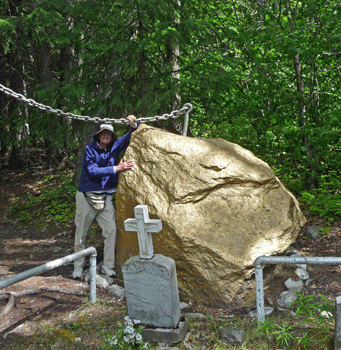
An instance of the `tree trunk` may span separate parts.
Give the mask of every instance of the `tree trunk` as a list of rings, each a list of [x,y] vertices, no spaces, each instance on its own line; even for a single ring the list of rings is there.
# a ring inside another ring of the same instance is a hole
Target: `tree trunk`
[[[168,42],[166,46],[166,62],[169,63],[172,68],[172,74],[173,82],[176,86],[176,90],[175,95],[171,98],[169,106],[171,110],[166,112],[170,112],[177,109],[181,108],[180,78],[180,66],[179,62],[180,50],[180,46],[178,42]],[[156,126],[163,128],[173,133],[179,134],[181,135],[183,131],[183,126],[178,120],[170,118],[165,122],[160,122],[156,123]],[[177,0],[178,13],[181,13],[180,9],[181,7],[181,1]],[[180,18],[175,18],[174,21],[179,28]]]
[[[305,149],[306,154],[307,158],[307,167],[308,173],[305,178],[307,190],[318,187],[318,179],[314,175],[313,171],[318,169],[313,169],[312,162],[312,155],[311,146],[306,133],[307,122],[306,117],[306,110],[304,96],[304,87],[302,71],[302,67],[300,59],[298,52],[294,58],[294,64],[296,76],[297,90],[298,94],[299,112],[299,125],[303,132],[302,143]]]

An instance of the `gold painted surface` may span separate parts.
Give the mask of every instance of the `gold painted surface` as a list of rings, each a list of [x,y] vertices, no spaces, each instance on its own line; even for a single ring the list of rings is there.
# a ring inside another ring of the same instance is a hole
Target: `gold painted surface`
[[[242,286],[244,278],[249,277],[253,269],[253,262],[258,256],[280,254],[294,241],[305,221],[296,199],[281,183],[267,164],[242,147],[221,139],[197,139],[176,135],[150,126],[142,125],[133,135],[124,159],[134,159],[136,164],[132,170],[120,174],[120,182],[116,197],[118,235],[117,240],[117,263],[119,267],[132,256],[138,254],[137,233],[124,231],[124,219],[134,218],[134,207],[139,204],[148,205],[150,217],[162,219],[163,230],[153,236],[154,252],[173,258],[176,262],[179,287],[184,294],[206,303],[226,303],[231,301]]]

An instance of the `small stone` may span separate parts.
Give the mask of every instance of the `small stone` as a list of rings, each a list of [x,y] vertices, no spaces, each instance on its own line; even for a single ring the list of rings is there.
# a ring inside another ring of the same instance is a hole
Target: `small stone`
[[[112,284],[114,285],[109,286],[108,288],[108,292],[112,295],[119,298],[125,298],[125,289],[121,287],[118,285]]]
[[[308,280],[310,276],[309,276],[308,272],[304,269],[299,267],[295,270],[295,274],[302,280]]]
[[[242,344],[244,340],[245,334],[246,333],[244,330],[225,328],[221,328],[219,331],[221,339],[232,345],[237,344]]]
[[[320,314],[320,316],[325,318],[328,319],[332,318],[333,316],[331,312],[328,312],[324,310],[324,312],[323,310]]]
[[[303,282],[300,280],[294,280],[291,278],[289,278],[289,279],[285,281],[285,285],[288,289],[294,293],[297,291],[301,292],[304,286]]]
[[[109,283],[108,282],[105,278],[100,275],[96,274],[96,287],[99,288],[104,289],[109,287]],[[89,270],[88,270],[84,272],[83,276],[84,280],[88,283],[90,283],[90,274]]]
[[[307,269],[307,265],[305,264],[296,264],[297,267],[305,270]]]
[[[99,275],[96,275],[96,287],[99,288],[104,289],[109,287],[109,284],[106,279],[105,279]]]
[[[319,228],[316,226],[309,226],[311,227],[307,227],[306,232],[306,234],[307,238],[311,239],[315,239],[320,237],[322,235],[319,232]]]
[[[192,334],[188,331],[186,334],[185,339],[184,337],[184,342],[188,342],[192,337]]]
[[[310,287],[308,286],[314,282],[314,281],[315,280],[310,278],[306,281],[305,282],[305,286]]]
[[[184,302],[180,302],[180,308],[181,310],[185,309],[189,307],[189,304],[188,304]]]
[[[200,313],[184,313],[183,316],[187,318],[198,319],[206,319],[206,316],[204,314]]]
[[[271,314],[274,310],[274,308],[272,307],[264,307],[264,315],[267,316]],[[257,318],[257,310],[254,310],[249,313],[249,314],[251,318]]]
[[[75,344],[76,343],[80,343],[81,341],[81,337],[78,337],[74,339]]]
[[[63,251],[63,248],[56,246],[58,247],[51,246],[53,247],[49,247],[47,250],[53,253],[59,253]]]
[[[278,305],[283,308],[287,308],[291,306],[289,305],[294,302],[298,299],[297,295],[290,291],[285,291],[281,293],[280,297],[277,302],[278,302]]]
[[[107,281],[109,286],[113,284],[114,280],[110,277],[106,275],[102,274],[100,274],[101,277]]]

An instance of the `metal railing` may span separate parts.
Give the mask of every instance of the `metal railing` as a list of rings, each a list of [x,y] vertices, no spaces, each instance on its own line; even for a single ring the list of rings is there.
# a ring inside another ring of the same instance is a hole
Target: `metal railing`
[[[340,350],[341,348],[341,296],[337,296],[336,299],[336,308],[335,327],[335,332],[334,330],[335,337],[334,346],[334,350]]]
[[[97,252],[94,247],[90,247],[86,249],[76,253],[71,254],[36,267],[25,271],[4,279],[0,281],[0,289],[4,288],[24,280],[28,278],[42,273],[56,268],[83,257],[90,255],[90,300],[92,304],[96,303],[96,262]]]
[[[264,295],[263,272],[263,265],[268,264],[308,264],[331,265],[341,265],[341,257],[296,257],[292,256],[288,257],[274,257],[260,256],[254,261],[255,269],[256,293],[257,315],[258,325],[263,322],[265,322],[264,301]]]

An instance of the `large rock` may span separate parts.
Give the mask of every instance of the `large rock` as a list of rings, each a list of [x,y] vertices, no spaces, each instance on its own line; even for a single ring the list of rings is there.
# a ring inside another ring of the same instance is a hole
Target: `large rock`
[[[223,304],[231,301],[242,286],[244,278],[249,277],[252,272],[254,260],[259,256],[282,253],[290,244],[294,242],[301,227],[306,222],[296,199],[281,183],[269,166],[246,149],[221,139],[198,139],[180,136],[150,126],[142,125],[133,135],[124,159],[134,159],[137,165],[131,170],[120,174],[120,182],[116,198],[118,231],[117,244],[117,260],[119,267],[132,256],[138,254],[137,233],[124,231],[124,220],[134,217],[134,207],[139,204],[149,205],[150,218],[162,219],[163,228],[161,232],[153,234],[154,252],[173,258],[176,262],[179,288],[185,294],[201,302]]]

